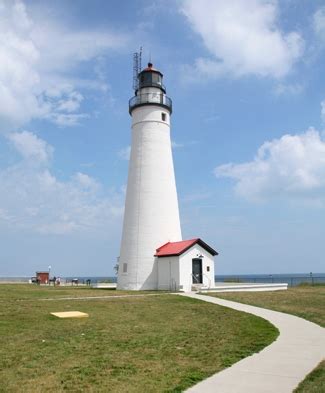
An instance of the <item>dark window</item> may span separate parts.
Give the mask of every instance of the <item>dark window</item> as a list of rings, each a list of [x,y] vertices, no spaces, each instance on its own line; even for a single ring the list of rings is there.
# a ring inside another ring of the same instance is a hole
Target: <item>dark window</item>
[[[155,73],[152,73],[152,83],[156,85],[161,85],[162,83],[162,79],[160,75]]]
[[[151,74],[147,73],[145,74],[144,75],[144,82],[147,83],[151,83]]]
[[[209,273],[210,269],[210,266],[207,266],[207,270]]]
[[[127,263],[123,263],[123,273],[127,273]]]
[[[166,121],[166,113],[161,113],[161,115],[162,121]]]
[[[146,86],[151,85],[152,82],[151,77],[151,73],[147,73],[149,72],[141,74],[140,83],[141,85]]]

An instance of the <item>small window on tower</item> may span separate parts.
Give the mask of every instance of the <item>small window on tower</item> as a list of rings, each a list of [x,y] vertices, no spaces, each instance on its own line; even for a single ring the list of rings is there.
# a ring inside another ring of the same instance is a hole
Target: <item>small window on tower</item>
[[[127,273],[127,263],[123,263],[123,273]]]
[[[162,121],[166,121],[166,113],[161,113],[161,115]]]
[[[210,266],[207,266],[207,272],[211,271],[210,270]]]

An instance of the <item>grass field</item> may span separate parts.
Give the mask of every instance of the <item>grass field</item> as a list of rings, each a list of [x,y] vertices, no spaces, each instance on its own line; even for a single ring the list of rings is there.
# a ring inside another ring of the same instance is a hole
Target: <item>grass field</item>
[[[27,285],[0,285],[0,392],[7,392],[151,392],[179,392],[212,374],[265,347],[277,337],[278,332],[271,324],[257,317],[196,300],[168,294],[143,296],[115,297],[126,293],[117,291],[82,288],[50,288]],[[89,318],[79,319],[56,319],[49,312],[75,310],[89,313]],[[103,295],[109,298],[80,300],[79,297]],[[63,300],[64,297],[73,297],[73,300]]]
[[[325,285],[301,285],[301,286],[290,288],[286,291],[270,292],[260,292],[257,294],[253,292],[231,293],[219,293],[214,295],[221,298],[262,307],[291,314],[293,314],[316,323],[325,328]],[[297,393],[318,393],[325,392],[325,360],[319,364],[319,365],[313,372],[308,375],[295,391]]]

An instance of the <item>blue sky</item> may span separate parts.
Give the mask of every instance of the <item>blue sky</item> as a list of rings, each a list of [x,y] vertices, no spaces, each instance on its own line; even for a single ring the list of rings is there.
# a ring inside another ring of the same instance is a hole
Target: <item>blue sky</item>
[[[0,5],[0,275],[30,275],[51,265],[55,275],[112,275],[119,251],[130,142],[130,118],[128,112],[128,99],[132,97],[132,53],[143,46],[143,65],[151,58],[155,66],[163,72],[167,93],[173,100],[172,133],[174,161],[179,200],[183,238],[201,237],[221,253],[216,260],[216,274],[324,272],[325,200],[325,93],[324,89],[325,41],[325,1],[222,0],[146,1],[2,1]]]

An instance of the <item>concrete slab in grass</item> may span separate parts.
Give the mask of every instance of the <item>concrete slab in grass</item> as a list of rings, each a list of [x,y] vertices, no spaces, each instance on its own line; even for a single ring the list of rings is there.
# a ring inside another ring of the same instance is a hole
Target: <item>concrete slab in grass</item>
[[[78,311],[69,311],[65,312],[53,312],[50,314],[59,318],[84,318],[90,316],[86,313],[85,313]]]

